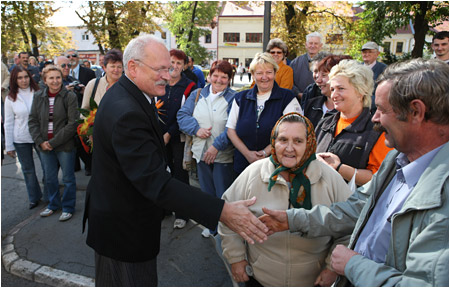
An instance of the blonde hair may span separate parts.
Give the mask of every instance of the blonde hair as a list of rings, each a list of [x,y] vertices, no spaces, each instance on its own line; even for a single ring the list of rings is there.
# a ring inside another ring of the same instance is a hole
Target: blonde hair
[[[342,76],[347,78],[349,82],[355,89],[358,92],[363,96],[363,107],[371,107],[372,98],[371,99],[374,88],[373,71],[369,67],[364,65],[360,63],[355,60],[342,60],[330,70],[328,83],[330,83],[333,78],[338,76]]]
[[[272,65],[275,73],[278,71],[279,67],[273,58],[270,53],[265,52],[263,53],[257,53],[251,63],[249,67],[250,73],[252,73],[253,74],[255,70],[257,65],[264,65],[268,64]]]
[[[42,71],[42,78],[44,81],[45,82],[47,74],[51,71],[56,71],[60,72],[62,78],[63,76],[62,70],[58,67],[54,65],[49,65],[45,67]]]

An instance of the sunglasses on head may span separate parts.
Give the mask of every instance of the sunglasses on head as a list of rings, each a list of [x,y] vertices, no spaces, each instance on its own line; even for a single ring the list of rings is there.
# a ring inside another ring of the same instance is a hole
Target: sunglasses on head
[[[67,68],[65,67],[71,68],[72,65],[70,64],[61,64],[62,69],[63,68]]]
[[[66,56],[68,57],[66,58],[77,57],[79,56],[76,54],[70,54]]]

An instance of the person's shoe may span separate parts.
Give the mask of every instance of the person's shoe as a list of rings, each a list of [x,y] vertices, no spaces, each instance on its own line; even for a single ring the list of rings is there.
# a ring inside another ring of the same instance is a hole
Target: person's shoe
[[[174,228],[182,229],[183,228],[186,226],[186,221],[182,219],[176,219],[174,223]]]
[[[29,208],[30,210],[38,206],[39,202],[39,201],[35,202],[31,202],[29,205]]]
[[[60,221],[65,221],[69,220],[72,216],[72,214],[67,212],[63,212],[60,217],[59,220]]]
[[[47,208],[42,212],[41,211],[40,216],[43,217],[47,217],[53,214],[54,212],[55,211],[48,208]]]
[[[209,230],[210,229],[205,228],[202,232],[201,235],[205,238],[209,238],[211,234]]]

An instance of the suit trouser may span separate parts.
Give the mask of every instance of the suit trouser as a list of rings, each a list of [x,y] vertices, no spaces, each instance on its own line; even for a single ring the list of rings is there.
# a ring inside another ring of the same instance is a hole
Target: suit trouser
[[[189,185],[189,176],[188,171],[184,170],[182,165],[183,161],[184,151],[184,142],[176,141],[170,141],[166,146],[168,161],[169,161],[168,165],[171,170],[171,175],[175,178]],[[176,219],[182,219],[186,221],[190,218],[188,216],[182,215],[176,213]]]
[[[141,287],[158,286],[157,267],[157,259],[156,257],[148,261],[142,262],[123,262],[101,255],[96,252],[95,255],[95,286],[100,287]]]

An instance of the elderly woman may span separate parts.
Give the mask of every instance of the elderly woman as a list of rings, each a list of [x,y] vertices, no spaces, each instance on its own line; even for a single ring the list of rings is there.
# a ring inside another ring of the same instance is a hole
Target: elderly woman
[[[10,89],[8,96],[5,100],[5,121],[4,125],[5,131],[5,140],[7,154],[14,158],[18,156],[25,182],[29,200],[29,209],[35,208],[39,203],[42,196],[42,192],[37,178],[33,156],[33,149],[38,152],[29,131],[28,125],[29,115],[33,101],[34,93],[39,90],[39,87],[33,79],[31,73],[21,65],[17,65],[11,72],[9,84]],[[47,196],[44,190],[44,200],[47,201]]]
[[[288,52],[288,48],[286,44],[279,38],[274,39],[270,40],[266,48],[266,52],[270,53],[273,58],[277,64],[279,68],[276,74],[275,80],[279,87],[287,89],[293,89],[293,69],[289,66],[284,63],[286,57]]]
[[[248,199],[256,196],[257,202],[248,208],[257,216],[263,215],[262,207],[277,207],[277,209],[301,208],[310,209],[317,204],[330,205],[335,202],[345,201],[352,193],[339,174],[329,167],[316,159],[315,154],[316,144],[313,126],[307,118],[297,113],[290,113],[281,117],[273,128],[271,136],[271,156],[267,159],[253,163],[243,171],[222,197],[226,201],[232,201]],[[328,269],[330,249],[333,244],[331,237],[324,237],[312,239],[303,238],[299,233],[291,233],[287,231],[273,234],[263,243],[256,243],[250,246],[237,234],[224,225],[219,223],[219,232],[222,238],[223,255],[231,265],[233,277],[237,282],[248,282],[246,286],[298,286],[329,285],[335,281],[336,274]],[[247,275],[251,270],[253,275]]]
[[[233,147],[227,136],[227,128],[225,127],[234,97],[236,92],[229,87],[230,82],[232,75],[232,67],[230,63],[226,61],[217,61],[212,64],[209,78],[211,84],[203,88],[193,92],[184,105],[179,111],[177,115],[180,130],[189,135],[194,135],[192,148],[193,156],[197,162],[198,175],[200,184],[202,190],[216,197],[221,198],[225,190],[230,186],[234,179],[233,162]],[[205,229],[201,234],[207,238],[212,231]]]
[[[104,95],[109,88],[117,82],[122,75],[123,69],[122,52],[117,49],[111,49],[106,53],[102,67],[105,72],[104,76],[100,78],[90,80],[86,86],[84,91],[81,108],[88,109],[90,108],[90,98],[94,98],[95,102],[99,104]]]
[[[316,64],[317,72],[313,73],[313,77],[322,94],[321,96],[312,98],[307,101],[304,107],[304,114],[312,123],[316,127],[320,120],[326,116],[337,113],[337,110],[334,109],[334,104],[331,98],[331,93],[328,75],[332,67],[339,63],[341,60],[348,59],[352,59],[351,56],[343,55],[331,55],[326,57]],[[302,97],[306,95],[304,93]]]
[[[320,159],[338,171],[346,181],[350,181],[354,176],[356,185],[362,185],[371,180],[372,176],[378,169],[386,155],[391,149],[385,146],[385,134],[374,130],[370,112],[372,91],[374,83],[372,70],[354,60],[343,60],[333,67],[329,73],[331,98],[338,113],[323,119],[316,128],[317,141],[318,145],[317,149]]]
[[[290,90],[282,88],[275,82],[275,76],[279,67],[268,52],[264,53],[257,53],[250,65],[250,70],[257,84],[251,89],[240,92],[235,96],[226,127],[228,128],[227,135],[232,142],[236,149],[234,157],[234,168],[235,172],[240,173],[251,163],[269,156],[271,148],[270,143],[270,134],[274,124],[283,115],[290,112],[294,112],[303,113],[298,101]]]
[[[182,50],[173,49],[169,51],[172,69],[170,73],[170,79],[168,85],[166,85],[166,94],[161,97],[157,97],[157,101],[161,101],[162,105],[159,117],[160,119],[159,124],[161,128],[167,153],[168,163],[172,176],[189,185],[189,175],[187,171],[183,169],[184,141],[183,136],[180,132],[179,126],[177,120],[177,114],[179,110],[193,90],[197,88],[196,83],[189,79],[182,73],[185,63],[186,55]],[[184,228],[189,217],[176,214],[176,219],[174,223],[174,228]]]
[[[46,88],[35,93],[28,123],[31,136],[35,144],[39,147],[42,161],[44,165],[45,180],[48,191],[49,203],[47,209],[40,213],[43,218],[51,215],[56,211],[62,208],[62,213],[59,219],[61,221],[65,221],[71,218],[75,210],[76,198],[76,181],[74,172],[75,150],[75,146],[74,137],[76,133],[76,121],[79,117],[76,95],[65,88],[62,82],[63,75],[60,69],[52,65],[43,68],[42,75]],[[59,188],[58,175],[59,167],[61,167],[63,173],[64,191],[61,199]]]

